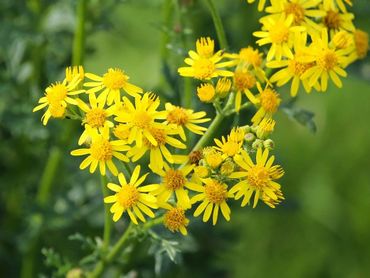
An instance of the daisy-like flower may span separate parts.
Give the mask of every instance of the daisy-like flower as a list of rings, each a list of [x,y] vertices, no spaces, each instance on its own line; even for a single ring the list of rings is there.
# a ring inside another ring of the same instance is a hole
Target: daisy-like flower
[[[122,151],[127,151],[131,148],[124,144],[127,142],[120,140],[116,140],[110,141],[109,134],[109,128],[107,127],[102,130],[101,133],[92,131],[89,136],[91,137],[91,143],[89,148],[78,149],[71,152],[72,156],[79,156],[88,155],[88,157],[84,159],[80,165],[80,169],[84,169],[89,166],[90,173],[94,173],[99,165],[100,174],[104,176],[106,175],[106,165],[111,173],[116,176],[118,175],[118,171],[113,161],[113,157],[125,162],[128,162],[129,160],[126,155],[122,154]]]
[[[242,100],[242,94],[245,94],[249,99],[254,97],[250,90],[251,89],[256,86],[256,79],[254,74],[250,71],[249,71],[245,68],[237,68],[235,71],[233,81],[233,85],[236,92],[235,99],[235,110],[238,112],[240,109],[241,104]]]
[[[329,32],[329,33],[332,37],[336,32],[343,30],[350,31],[348,32],[353,32],[355,31],[355,27],[353,23],[354,15],[351,13],[343,12],[342,14],[338,9],[334,8],[328,8],[330,9],[325,9],[326,12],[326,16],[322,18],[322,22],[324,26],[328,28]]]
[[[271,6],[266,8],[266,12],[274,15],[278,19],[282,14],[286,16],[293,15],[293,25],[299,26],[304,26],[308,32],[317,32],[321,27],[311,19],[314,18],[320,18],[325,16],[326,12],[318,8],[318,7],[322,0],[271,0]],[[268,15],[260,20],[262,21],[271,16],[272,15]]]
[[[151,218],[156,217],[152,210],[153,209],[158,209],[156,197],[151,193],[159,187],[153,184],[144,186],[139,186],[145,181],[147,174],[140,177],[140,165],[137,165],[134,170],[129,182],[128,184],[123,173],[118,174],[119,185],[112,183],[108,183],[106,186],[116,194],[103,198],[105,203],[113,203],[110,209],[111,213],[113,213],[113,221],[117,222],[121,217],[124,212],[127,212],[131,220],[134,224],[138,224],[137,218],[144,223],[146,220],[143,213]]]
[[[297,95],[301,81],[302,83],[304,88],[307,93],[311,92],[311,87],[307,79],[301,80],[301,76],[310,68],[315,65],[313,62],[304,62],[307,38],[307,34],[302,34],[300,38],[295,40],[294,45],[294,52],[293,57],[284,60],[267,62],[266,66],[272,68],[282,68],[270,77],[270,81],[280,87],[292,80],[290,91],[291,96],[294,97]],[[315,88],[319,91],[319,85]]]
[[[259,0],[258,5],[258,11],[261,11],[259,12],[263,11],[264,8],[266,3],[266,0]],[[250,4],[255,2],[257,0],[247,0],[247,4],[248,3]]]
[[[256,133],[256,134],[259,139],[265,139],[273,132],[275,125],[276,122],[273,119],[269,118],[263,118],[263,119],[256,127],[255,125]]]
[[[217,82],[215,90],[216,95],[220,97],[220,98],[224,98],[229,94],[232,84],[231,80],[228,78],[223,77],[225,78],[220,78]]]
[[[201,179],[204,185],[198,185],[192,189],[200,193],[191,198],[191,203],[201,202],[201,203],[194,212],[194,216],[197,217],[203,213],[203,222],[207,222],[212,214],[212,222],[214,226],[217,223],[219,211],[220,210],[225,219],[228,221],[230,220],[230,215],[231,211],[226,201],[233,196],[228,190],[227,185],[217,180],[210,178],[205,179]]]
[[[253,71],[260,80],[262,82],[265,78],[265,74],[262,67],[263,67],[263,53],[261,53],[256,49],[250,46],[241,49],[238,54],[234,53],[230,54],[231,53],[225,53],[224,56],[232,60],[231,64],[234,65],[238,65],[243,68],[250,70],[252,66]]]
[[[203,156],[204,160],[209,167],[213,169],[217,169],[221,164],[224,160],[225,158],[220,151],[216,150],[216,148],[212,147],[207,147],[203,149]]]
[[[167,211],[164,215],[164,219],[163,223],[166,228],[172,232],[176,232],[180,231],[182,235],[187,235],[187,231],[186,227],[187,227],[189,223],[189,219],[187,219],[185,214],[186,210],[180,206],[174,207],[170,205]]]
[[[160,105],[160,101],[157,97],[150,93],[146,93],[141,97],[136,97],[134,104],[126,97],[123,98],[125,108],[117,113],[117,117],[114,119],[118,122],[124,123],[130,129],[130,133],[128,139],[128,143],[130,144],[135,141],[136,142],[136,146],[140,148],[143,144],[143,139],[146,138],[153,145],[157,147],[158,143],[153,135],[150,131],[156,131],[155,127],[161,128],[161,124],[154,121],[160,119],[166,119],[166,111],[157,111],[158,106]]]
[[[243,143],[244,137],[244,132],[239,128],[237,129],[233,129],[231,133],[227,136],[227,140],[224,136],[222,136],[220,141],[219,139],[214,139],[214,141],[216,145],[215,149],[221,151],[225,157],[233,157],[239,153],[241,151]]]
[[[260,123],[263,118],[272,118],[273,114],[277,111],[279,106],[280,106],[281,100],[281,99],[278,93],[267,85],[266,85],[265,89],[262,89],[261,85],[257,81],[257,86],[259,93],[257,96],[253,96],[253,98],[250,98],[250,101],[257,106],[258,109],[256,113],[251,120],[253,124],[257,125],[258,124]]]
[[[337,50],[333,47],[330,46],[328,39],[328,34],[326,29],[322,29],[321,36],[314,36],[312,43],[307,51],[307,57],[304,59],[308,62],[316,63],[303,73],[301,77],[302,80],[309,79],[309,86],[315,86],[317,82],[321,79],[320,88],[321,86],[321,91],[326,92],[328,83],[329,76],[336,86],[340,88],[342,87],[342,83],[338,75],[346,78],[347,74],[343,68],[349,63],[349,59],[346,55],[348,54],[348,50],[342,49]]]
[[[118,104],[121,100],[121,90],[134,97],[140,96],[138,95],[144,91],[139,87],[134,85],[128,82],[129,78],[124,71],[118,68],[109,68],[107,72],[103,76],[99,76],[91,73],[86,73],[85,76],[93,81],[89,82],[85,82],[83,86],[91,88],[87,90],[88,94],[97,92],[102,91],[97,98],[100,100],[107,101],[107,104],[110,105],[114,102]]]
[[[333,8],[337,5],[342,12],[346,12],[347,11],[346,7],[344,3],[348,4],[348,5],[352,6],[352,0],[323,0],[323,5],[325,9],[328,9]]]
[[[284,57],[293,58],[293,55],[290,48],[292,47],[295,34],[307,30],[302,26],[293,26],[294,16],[290,14],[287,18],[283,14],[279,19],[275,19],[272,17],[268,17],[262,21],[263,25],[263,31],[258,31],[253,33],[253,35],[260,38],[256,43],[260,46],[268,44],[272,44],[270,48],[267,55],[267,61],[271,61],[275,56],[277,61]]]
[[[181,67],[177,70],[181,76],[189,77],[193,77],[197,79],[204,80],[208,80],[215,77],[222,76],[231,76],[234,74],[232,72],[222,69],[223,68],[228,66],[231,64],[228,62],[220,62],[223,57],[221,50],[215,53],[214,52],[214,41],[209,38],[199,38],[196,43],[196,52],[192,50],[189,51],[189,57],[184,60],[188,67]]]
[[[254,163],[246,151],[242,151],[240,155],[233,160],[242,168],[243,171],[235,172],[229,176],[231,178],[242,179],[230,189],[230,193],[235,194],[235,199],[237,200],[243,197],[241,205],[242,207],[248,204],[254,192],[253,208],[255,208],[259,199],[261,199],[271,206],[283,199],[281,191],[281,185],[274,181],[283,176],[284,172],[282,168],[278,165],[272,166],[274,160],[274,156],[269,157],[269,152],[266,148],[263,152],[260,147],[257,151],[256,159],[256,163]]]
[[[68,104],[77,105],[77,100],[71,97],[72,96],[77,95],[85,91],[83,90],[75,90],[79,82],[78,77],[75,77],[72,81],[68,82],[66,78],[62,83],[59,82],[52,84],[45,89],[45,96],[40,98],[38,102],[39,104],[32,110],[35,112],[40,110],[48,106],[48,108],[41,118],[43,125],[46,125],[48,121],[51,117],[56,118],[62,118],[64,115]]]
[[[357,30],[353,33],[354,48],[356,48],[352,52],[349,57],[349,63],[351,63],[359,59],[363,59],[366,57],[369,50],[369,34],[359,29],[355,29]]]
[[[204,84],[199,84],[201,85],[197,87],[197,94],[199,98],[200,101],[206,103],[212,103],[216,96],[216,92],[215,88],[212,84],[208,83],[202,83]]]
[[[161,171],[164,166],[164,159],[171,163],[171,164],[176,163],[176,164],[183,163],[187,157],[185,156],[173,155],[168,149],[166,145],[169,145],[178,149],[185,149],[187,146],[177,139],[170,136],[173,135],[178,134],[177,130],[172,129],[169,125],[161,124],[161,126],[156,127],[152,127],[148,130],[151,135],[155,141],[156,145],[153,144],[152,139],[151,141],[146,138],[143,138],[143,144],[140,148],[138,145],[131,148],[128,153],[128,156],[132,157],[132,161],[134,162],[141,158],[147,151],[150,151],[150,162],[149,167],[155,172]]]
[[[167,123],[175,127],[182,140],[186,141],[186,137],[184,127],[196,134],[202,135],[207,128],[198,125],[199,123],[203,123],[207,122],[211,120],[210,118],[203,118],[206,116],[206,112],[202,112],[204,111],[194,113],[194,111],[190,109],[186,109],[178,106],[175,106],[169,103],[165,103],[165,107],[167,114],[165,123]]]
[[[190,201],[188,189],[192,190],[199,185],[193,183],[188,180],[187,175],[194,169],[194,165],[187,165],[179,169],[175,169],[164,163],[164,170],[159,171],[158,174],[162,177],[162,181],[158,189],[154,192],[157,197],[159,205],[163,204],[163,207],[168,207],[167,201],[173,196],[177,197],[176,198],[176,203],[180,206],[185,209],[191,208],[191,203]]]
[[[78,105],[85,114],[83,119],[82,124],[84,124],[85,129],[79,139],[78,144],[80,145],[84,144],[89,137],[92,129],[95,132],[99,130],[101,132],[104,127],[107,126],[110,128],[114,126],[113,122],[109,121],[109,117],[113,115],[115,109],[114,105],[104,109],[105,102],[101,100],[99,102],[96,98],[95,94],[89,94],[89,105],[79,99],[78,101]]]

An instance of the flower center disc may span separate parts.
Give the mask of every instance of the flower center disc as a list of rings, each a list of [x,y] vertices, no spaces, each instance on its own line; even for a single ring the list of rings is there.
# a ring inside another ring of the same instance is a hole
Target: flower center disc
[[[260,189],[266,186],[270,180],[268,171],[263,167],[259,166],[256,165],[249,170],[247,178],[249,185],[256,188]]]
[[[188,121],[188,116],[183,108],[177,107],[168,113],[167,117],[167,121],[172,124],[183,125],[185,125]]]
[[[180,228],[181,227],[186,225],[185,211],[181,208],[173,208],[167,212],[164,217],[164,224],[170,231],[175,232],[173,231],[178,231]]]
[[[333,69],[337,64],[337,58],[335,52],[332,50],[327,50],[323,52],[323,53],[317,60],[317,64],[323,69],[327,71],[329,71]]]
[[[112,147],[108,140],[102,138],[102,139],[99,140],[92,143],[90,147],[91,152],[91,156],[96,160],[102,161],[106,161],[111,160],[113,151],[112,148]]]
[[[115,90],[123,88],[126,83],[127,79],[128,79],[126,75],[121,70],[117,69],[111,69],[106,73],[104,74],[103,79],[103,83],[107,88]]]
[[[261,105],[264,109],[267,112],[272,113],[276,112],[278,107],[280,103],[280,98],[279,98],[277,93],[276,93],[272,90],[268,88],[266,88],[261,94]]]
[[[182,172],[178,170],[169,169],[166,173],[165,177],[164,178],[164,182],[167,188],[171,190],[176,190],[181,188],[185,185],[186,181],[185,177],[184,177]]]
[[[300,24],[304,19],[304,10],[302,6],[296,3],[287,3],[285,7],[285,13],[288,15],[292,14],[294,17],[294,23],[296,24]]]
[[[129,184],[127,185],[123,185],[121,190],[117,193],[117,198],[119,203],[124,209],[128,209],[135,205],[138,202],[139,198],[139,193],[135,186]]]
[[[337,12],[330,10],[327,13],[326,17],[324,19],[324,24],[330,29],[339,29],[341,26],[341,21],[340,14]]]
[[[59,102],[65,99],[67,95],[68,91],[66,86],[60,83],[53,85],[48,92],[46,97],[47,97],[49,103],[54,103]]]
[[[234,73],[234,83],[237,90],[242,91],[254,87],[256,83],[256,80],[254,76],[248,72],[238,71]]]
[[[92,109],[86,113],[86,121],[91,127],[96,128],[101,127],[104,125],[106,118],[106,114],[104,110],[99,108],[96,108]]]
[[[212,203],[217,204],[221,204],[227,197],[227,192],[226,185],[220,183],[216,181],[212,180],[212,182],[208,184],[205,185],[205,193],[208,200]]]
[[[199,60],[195,60],[193,66],[194,72],[194,76],[199,79],[207,79],[211,77],[215,70],[215,66],[213,62],[211,60],[204,58],[200,58]]]
[[[287,42],[289,38],[289,29],[282,23],[277,23],[270,31],[270,37],[272,42],[275,43],[280,44],[284,42]]]

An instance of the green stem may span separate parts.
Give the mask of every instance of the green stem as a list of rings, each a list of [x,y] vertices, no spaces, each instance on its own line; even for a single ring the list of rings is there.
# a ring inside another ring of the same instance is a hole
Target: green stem
[[[109,208],[109,204],[104,204],[105,221],[104,224],[103,243],[103,250],[107,250],[109,248],[111,233],[112,222],[110,213]],[[109,194],[109,192],[107,186],[107,180],[106,176],[102,176],[101,174],[101,183],[103,196],[104,198],[108,196]]]
[[[133,231],[136,226],[131,222],[126,230],[122,235],[121,237],[116,243],[104,259],[98,262],[94,269],[88,276],[89,278],[93,278],[100,277],[104,271],[106,266],[110,264],[115,259],[122,249],[131,235]],[[142,227],[143,230],[146,231],[154,226],[161,224],[163,221],[163,216],[156,218],[149,221],[145,223]]]
[[[84,57],[85,41],[85,24],[86,14],[87,0],[79,0],[77,4],[77,22],[76,24],[74,38],[73,43],[72,64],[78,66],[76,65],[81,65],[83,62]]]
[[[223,25],[219,14],[212,0],[205,0],[206,3],[210,11],[213,21],[216,31],[219,42],[222,49],[228,49],[228,44],[225,33]]]

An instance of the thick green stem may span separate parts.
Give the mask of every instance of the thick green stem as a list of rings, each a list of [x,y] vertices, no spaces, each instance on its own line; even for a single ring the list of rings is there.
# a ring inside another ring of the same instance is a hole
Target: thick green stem
[[[103,249],[106,250],[109,248],[111,234],[111,230],[112,224],[111,215],[109,209],[109,204],[104,204],[104,208],[105,220],[104,224],[103,243]],[[109,192],[107,186],[107,180],[106,176],[102,176],[101,174],[101,183],[103,196],[104,198],[108,196],[109,194]]]
[[[85,24],[86,12],[87,0],[79,0],[77,4],[77,22],[76,22],[74,38],[73,43],[72,64],[75,65],[82,65],[84,56],[85,44]]]
[[[226,49],[228,48],[228,44],[225,33],[223,25],[219,14],[212,0],[205,0],[206,3],[210,11],[213,21],[216,31],[219,42],[222,49]]]

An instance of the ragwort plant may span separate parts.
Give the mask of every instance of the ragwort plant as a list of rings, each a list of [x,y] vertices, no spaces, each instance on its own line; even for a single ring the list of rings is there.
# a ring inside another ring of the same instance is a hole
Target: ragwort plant
[[[275,156],[271,154],[275,146],[270,137],[276,125],[274,118],[282,103],[279,87],[289,83],[291,97],[295,98],[302,86],[306,93],[325,92],[330,82],[341,89],[343,80],[347,75],[346,68],[355,61],[366,57],[368,49],[368,34],[354,27],[354,15],[347,10],[353,3],[349,0],[259,0],[258,10],[266,13],[260,20],[261,30],[254,32],[258,47],[247,46],[236,53],[229,53],[222,22],[212,2],[208,0],[207,4],[213,18],[221,49],[216,50],[215,40],[206,36],[196,40],[194,50],[189,51],[183,65],[178,68],[178,74],[186,78],[193,78],[199,85],[194,93],[200,101],[215,107],[216,115],[212,120],[204,111],[196,111],[191,107],[183,107],[176,103],[163,103],[154,92],[146,91],[132,81],[124,70],[117,68],[109,68],[101,75],[87,71],[81,66],[68,67],[64,79],[48,86],[33,111],[43,110],[42,122],[45,126],[51,119],[73,119],[81,122],[82,130],[79,138],[75,138],[76,148],[71,154],[81,160],[80,169],[91,173],[99,172],[105,188],[103,201],[111,207],[106,212],[103,253],[93,269],[78,270],[90,277],[98,277],[119,253],[123,246],[137,235],[134,230],[140,225],[147,230],[156,225],[162,225],[172,232],[186,236],[193,218],[201,217],[204,222],[230,221],[232,215],[229,203],[238,202],[242,207],[249,206],[254,208],[261,202],[273,209],[285,199],[279,179],[285,174],[283,168],[275,163]],[[255,109],[249,125],[232,127],[227,135],[214,139],[214,134],[227,116],[236,114],[245,109]],[[109,218],[116,222],[127,218],[131,223],[118,241],[111,246],[110,239],[110,228],[112,224]],[[190,133],[202,136],[192,148],[188,139]],[[146,182],[148,175],[157,177],[155,184]],[[207,144],[213,138],[214,144]]]

